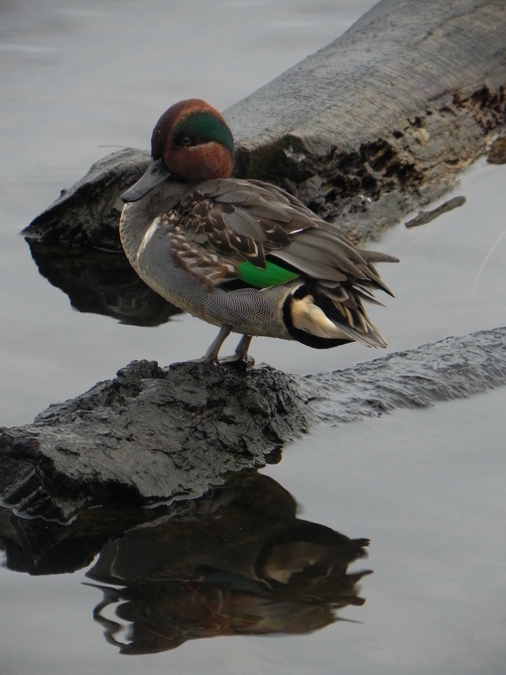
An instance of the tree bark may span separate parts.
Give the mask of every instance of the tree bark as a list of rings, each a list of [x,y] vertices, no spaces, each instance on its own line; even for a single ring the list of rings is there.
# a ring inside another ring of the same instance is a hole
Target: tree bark
[[[436,0],[382,0],[338,39],[227,110],[225,114],[237,142],[236,175],[274,181],[293,193],[323,217],[336,222],[359,240],[365,240],[397,222],[410,211],[441,196],[454,185],[459,173],[486,152],[487,145],[506,125],[506,3],[502,0],[462,0],[453,3]]]
[[[356,240],[364,241],[396,223],[407,213],[441,196],[454,185],[459,173],[486,152],[487,146],[506,126],[506,4],[504,0],[461,0],[452,3],[435,0],[382,0],[339,38],[224,112],[236,140],[235,175],[275,182],[288,189],[322,217],[336,222]],[[96,163],[88,174],[31,223],[23,233],[40,241],[62,241],[120,250],[117,230],[121,193],[141,175],[149,158],[145,151],[124,150]]]

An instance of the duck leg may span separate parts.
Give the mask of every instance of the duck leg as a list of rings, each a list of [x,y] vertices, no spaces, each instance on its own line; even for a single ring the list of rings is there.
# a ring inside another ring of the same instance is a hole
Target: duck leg
[[[234,354],[228,357],[226,357],[220,360],[221,364],[233,363],[242,361],[246,362],[248,358],[248,352],[249,348],[252,338],[252,336],[244,334],[241,338],[237,346]]]
[[[206,353],[202,358],[197,361],[204,363],[212,363],[219,364],[218,355],[220,350],[223,343],[229,335],[231,331],[231,327],[227,326],[222,326],[217,337],[215,339],[211,344]]]

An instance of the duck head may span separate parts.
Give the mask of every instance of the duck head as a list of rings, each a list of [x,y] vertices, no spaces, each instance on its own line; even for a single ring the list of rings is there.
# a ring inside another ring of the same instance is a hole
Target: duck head
[[[230,130],[221,114],[206,102],[199,99],[187,99],[173,105],[160,117],[153,131],[151,142],[151,163],[142,178],[122,195],[123,202],[137,201],[147,194],[159,184],[169,178],[180,181],[197,182],[218,178],[229,178],[233,165],[233,138]]]

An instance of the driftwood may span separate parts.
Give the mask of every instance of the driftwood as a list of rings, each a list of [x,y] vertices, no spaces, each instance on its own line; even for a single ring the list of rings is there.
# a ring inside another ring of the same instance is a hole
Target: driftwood
[[[320,214],[338,221],[356,240],[375,235],[420,204],[430,201],[450,187],[459,172],[485,151],[487,143],[505,124],[505,93],[506,6],[504,2],[468,0],[452,3],[383,0],[340,38],[226,112],[237,141],[236,174],[273,180],[295,193]],[[248,372],[183,363],[167,370],[146,362],[132,364],[77,399],[53,406],[25,427],[2,430],[0,437],[0,495],[4,504],[25,515],[42,515],[66,522],[83,508],[120,499],[142,503],[200,496],[233,471],[255,468],[278,456],[281,445],[320,418],[341,421],[382,413],[396,407],[429,405],[432,401],[460,397],[506,382],[505,347],[506,329],[499,329],[406,352],[324,377],[292,378],[266,367]],[[35,255],[42,243],[73,243],[118,250],[117,224],[121,192],[139,176],[147,164],[146,151],[125,150],[104,159],[25,230]],[[150,323],[149,316],[132,317],[129,308],[137,302],[125,300],[127,321]],[[171,308],[155,307],[153,323],[166,320]],[[109,303],[107,285],[97,304],[103,312]],[[60,276],[45,268],[47,277],[64,286]]]
[[[506,69],[504,53],[506,42],[506,5],[503,1],[461,0],[456,4],[434,0],[383,0],[354,24],[347,33],[225,112],[238,142],[237,171],[242,175],[273,180],[288,188],[323,217],[334,220],[359,240],[364,240],[399,222],[406,213],[439,197],[456,183],[457,174],[486,152],[487,143],[506,125]]]
[[[438,401],[465,397],[506,383],[506,327],[430,344],[326,375],[295,377],[267,367],[247,370],[190,363],[160,369],[155,362],[135,362],[119,372],[116,379],[100,383],[74,400],[51,406],[27,426],[0,430],[0,494],[3,504],[29,516],[43,515],[64,522],[74,517],[84,507],[119,501],[138,504],[198,497],[233,472],[259,467],[279,459],[282,444],[307,430],[317,421],[340,423],[391,412],[397,408],[427,407]]]
[[[506,136],[501,136],[494,141],[491,146],[487,157],[487,161],[492,164],[506,164]]]
[[[125,149],[107,156],[95,163],[84,177],[68,189],[63,189],[57,200],[45,211],[34,219],[23,232],[28,239],[47,244],[59,243],[75,246],[89,245],[102,250],[121,252],[118,227],[122,206],[121,194],[143,174],[149,163],[149,152],[132,149]]]
[[[97,505],[121,498],[139,503],[201,496],[212,484],[219,483],[227,472],[262,466],[285,441],[309,427],[309,415],[291,377],[269,368],[250,371],[188,363],[162,369],[154,362],[134,362],[120,371],[115,379],[99,383],[83,395],[62,404],[53,405],[36,417],[32,425],[4,430],[0,435],[0,454],[2,458],[0,493],[4,503],[28,515],[42,515],[60,520],[69,520],[84,506]]]
[[[466,198],[462,196],[457,196],[445,202],[441,205],[431,210],[425,210],[418,212],[417,216],[416,216],[405,223],[406,228],[410,228],[417,227],[428,223],[435,219],[441,215],[465,204]]]
[[[224,112],[236,139],[236,175],[273,181],[288,189],[324,218],[334,220],[357,240],[365,240],[399,221],[409,212],[437,198],[455,184],[458,174],[486,151],[487,145],[506,125],[506,68],[504,58],[506,39],[506,5],[503,0],[459,0],[458,4],[431,0],[382,0],[341,37]],[[121,193],[146,169],[148,151],[126,149],[96,163],[87,175],[30,224],[24,234],[40,241],[62,241],[120,250],[117,232]]]

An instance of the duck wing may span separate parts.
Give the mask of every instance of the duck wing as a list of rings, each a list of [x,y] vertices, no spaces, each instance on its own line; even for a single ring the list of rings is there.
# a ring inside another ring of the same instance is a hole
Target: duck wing
[[[191,255],[198,263],[199,253],[216,258],[217,265],[227,273],[215,275],[215,283],[233,278],[239,278],[258,287],[274,285],[301,275],[324,283],[329,282],[333,285],[344,283],[357,283],[365,289],[380,288],[391,294],[373,266],[373,262],[393,261],[397,259],[381,253],[358,249],[350,242],[339,228],[322,220],[297,199],[279,187],[261,181],[233,179],[219,179],[204,182],[193,187],[175,206],[169,216],[184,235],[187,252],[187,265]]]

